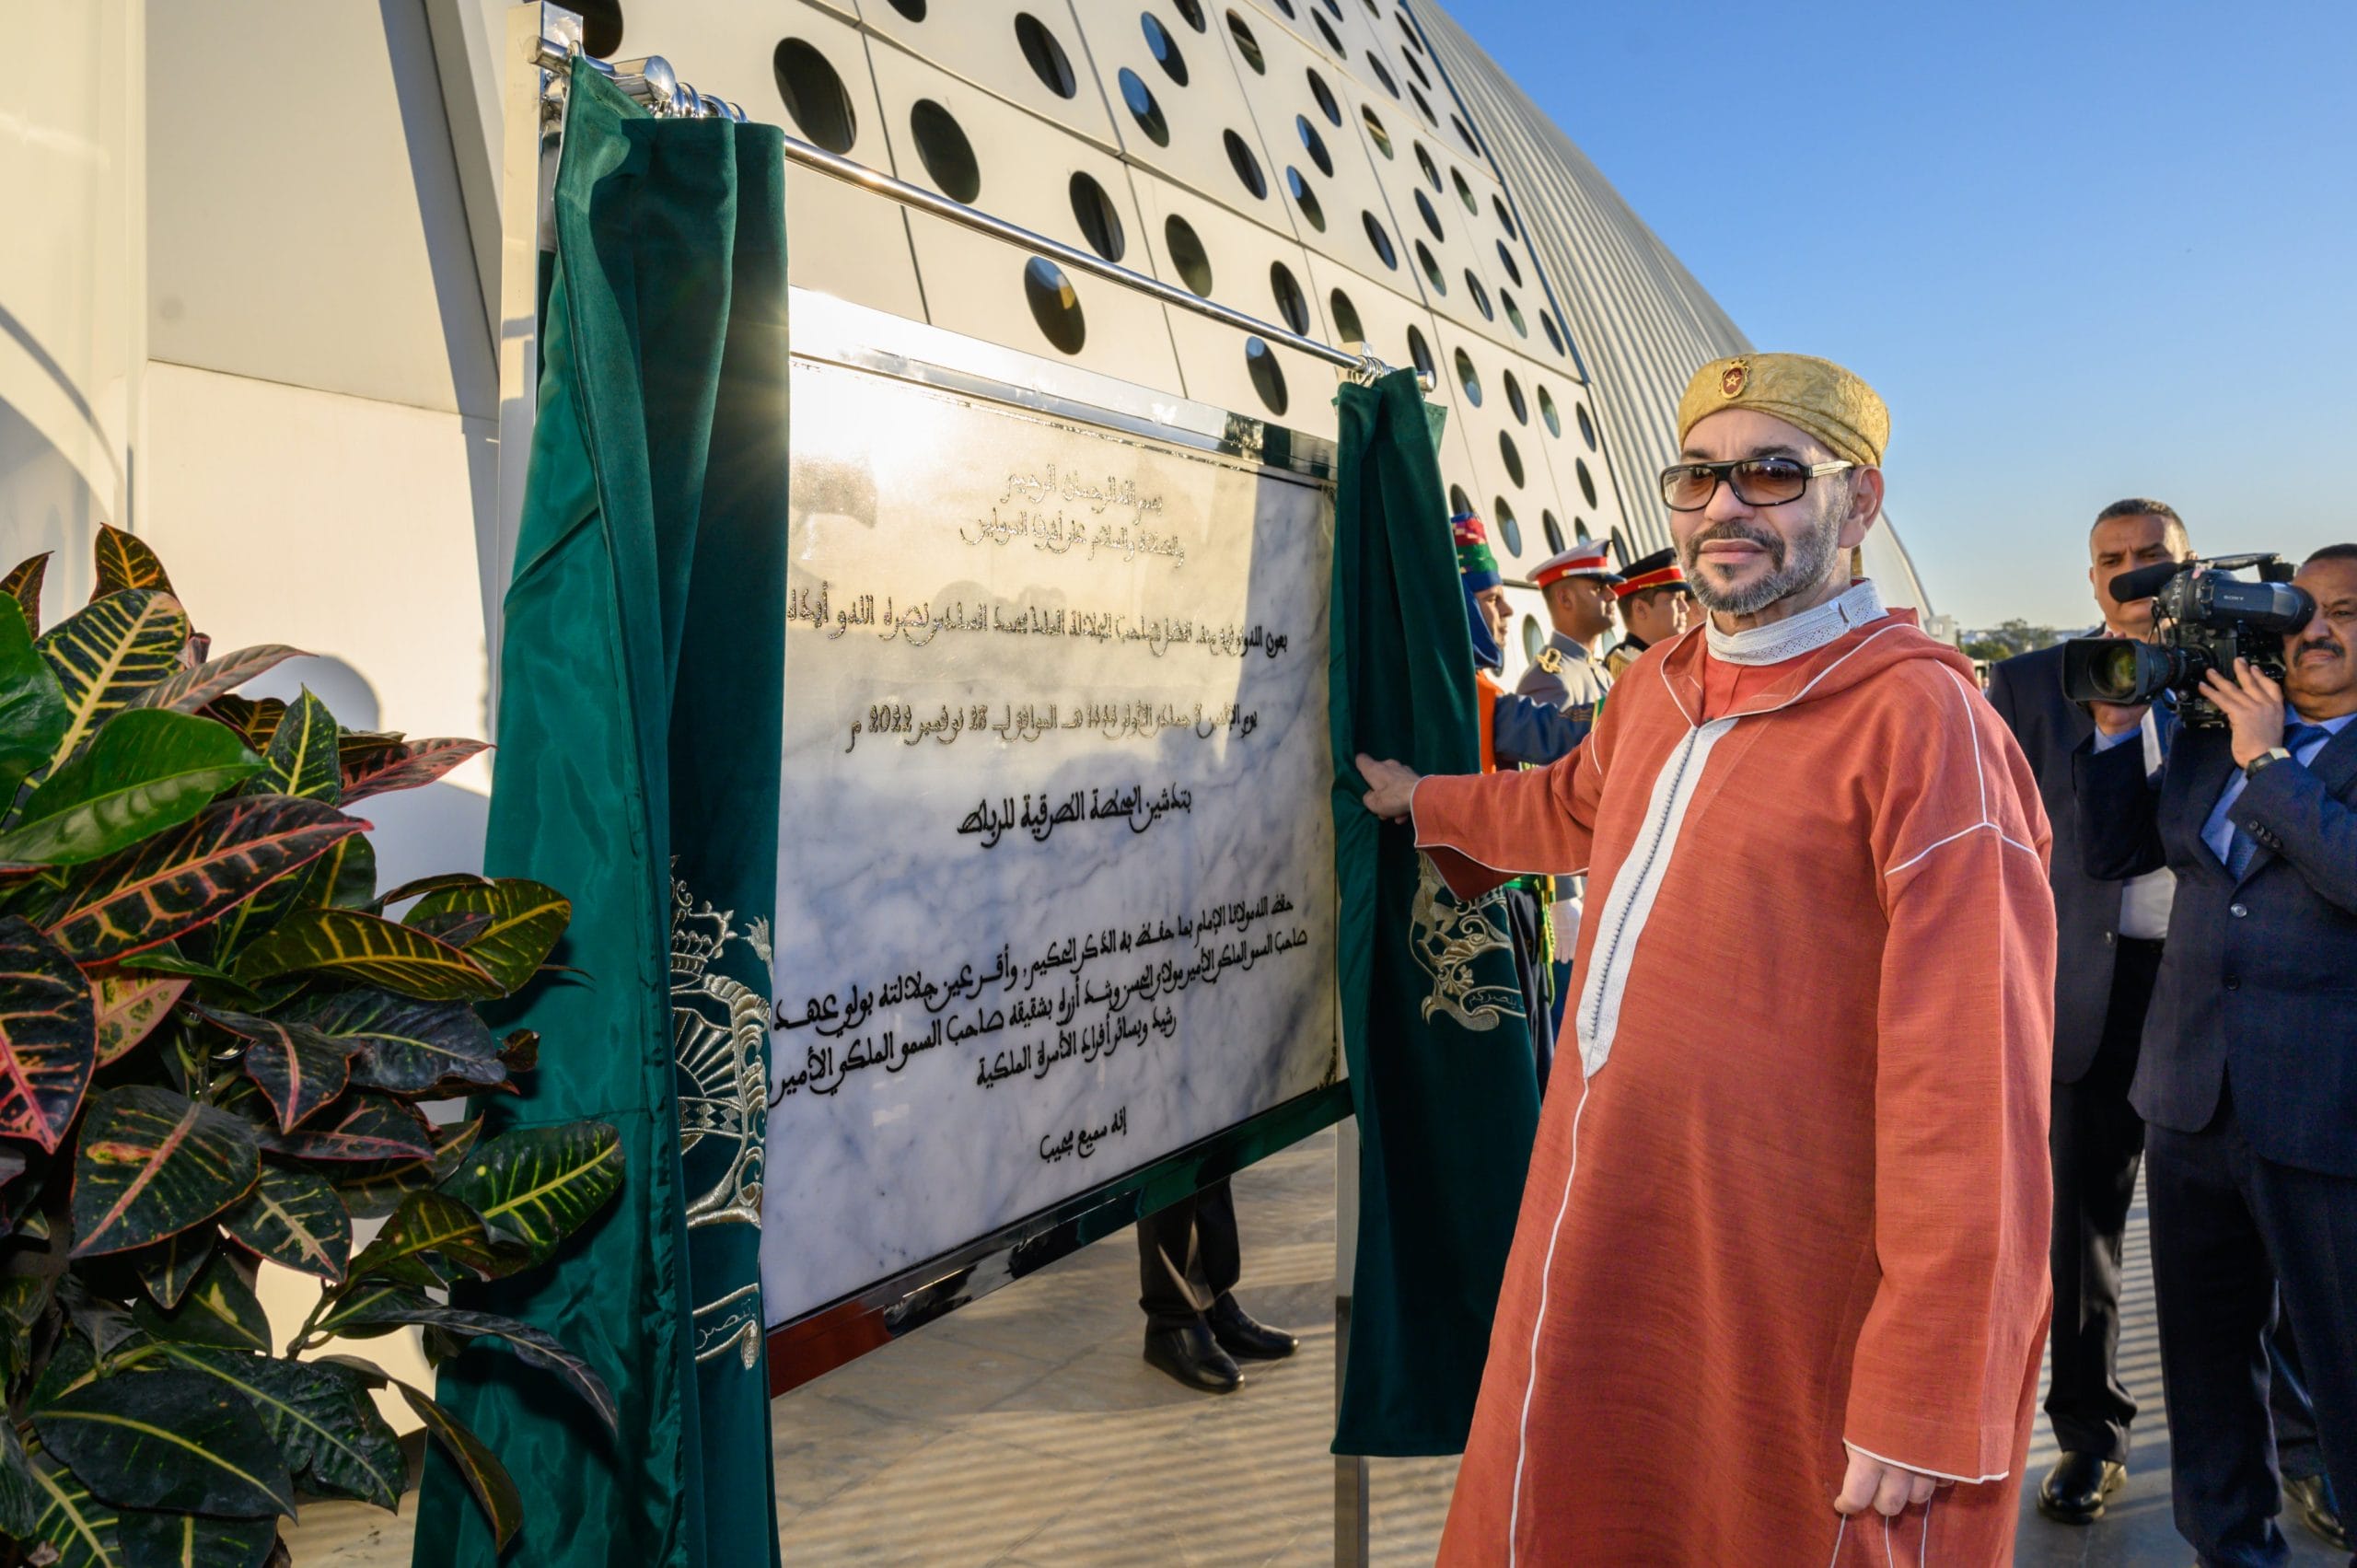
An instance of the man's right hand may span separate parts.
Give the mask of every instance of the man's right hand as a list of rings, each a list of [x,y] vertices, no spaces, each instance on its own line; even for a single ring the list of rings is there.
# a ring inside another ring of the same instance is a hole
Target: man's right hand
[[[2140,727],[2150,707],[2149,703],[2127,705],[2090,702],[2087,706],[2098,730],[2107,737],[2121,736]]]
[[[1410,816],[1413,790],[1422,776],[1402,763],[1359,755],[1355,759],[1360,772],[1371,786],[1363,798],[1368,810],[1386,820],[1398,820]]]

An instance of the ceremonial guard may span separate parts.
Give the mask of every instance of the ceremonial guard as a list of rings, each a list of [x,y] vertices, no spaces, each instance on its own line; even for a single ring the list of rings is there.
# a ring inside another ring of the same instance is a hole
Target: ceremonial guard
[[[1531,582],[1542,594],[1553,630],[1516,687],[1517,694],[1591,715],[1609,687],[1609,678],[1593,653],[1594,644],[1612,627],[1612,590],[1620,579],[1609,567],[1606,544],[1585,541],[1539,563]],[[1559,1033],[1570,976],[1570,958],[1584,910],[1585,877],[1558,877],[1551,879],[1550,988],[1553,1002],[1550,1024]]]
[[[1631,562],[1612,590],[1625,633],[1605,658],[1607,679],[1616,681],[1647,647],[1674,639],[1687,629],[1693,615],[1693,601],[1674,546]]]
[[[1553,632],[1516,687],[1517,693],[1567,708],[1591,706],[1601,700],[1610,682],[1593,652],[1594,643],[1612,629],[1612,587],[1621,580],[1608,566],[1606,544],[1585,541],[1543,562],[1533,573],[1532,585],[1543,594]]]

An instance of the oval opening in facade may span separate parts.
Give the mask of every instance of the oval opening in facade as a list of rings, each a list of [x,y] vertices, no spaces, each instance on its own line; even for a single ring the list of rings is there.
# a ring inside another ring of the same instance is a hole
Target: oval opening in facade
[[[1281,261],[1271,263],[1270,273],[1271,293],[1283,319],[1293,331],[1306,335],[1310,331],[1311,317],[1306,296],[1293,273]]]
[[[1148,12],[1141,15],[1141,27],[1150,52],[1175,84],[1184,87],[1189,82],[1188,68],[1175,41],[1156,17]]]
[[[1343,123],[1341,110],[1330,88],[1319,74],[1313,68],[1306,68],[1306,80],[1318,108],[1332,126],[1339,127]]]
[[[1411,325],[1407,331],[1407,340],[1411,360],[1419,373],[1427,377],[1434,377],[1436,374],[1434,359],[1419,329]]]
[[[789,38],[778,43],[773,52],[773,75],[780,98],[797,129],[812,143],[838,156],[849,155],[857,136],[854,112],[842,80],[825,55],[802,39]]]
[[[981,174],[971,145],[951,112],[934,99],[920,99],[911,110],[910,122],[919,157],[929,177],[944,193],[963,203],[972,203],[981,192]]]
[[[1325,215],[1314,189],[1296,168],[1288,165],[1286,175],[1288,190],[1297,209],[1315,230],[1322,233],[1327,226]]]
[[[1248,373],[1256,390],[1271,413],[1281,416],[1286,412],[1289,399],[1281,366],[1274,352],[1265,341],[1256,335],[1247,338],[1245,347]]]
[[[1239,53],[1248,64],[1259,75],[1267,75],[1265,58],[1256,38],[1243,18],[1235,10],[1229,10],[1225,18],[1233,41]]]
[[[583,26],[582,52],[595,58],[610,59],[621,48],[625,29],[621,0],[583,0],[582,4],[571,7],[581,15]]]
[[[1120,261],[1126,248],[1124,228],[1117,207],[1100,183],[1087,172],[1074,172],[1069,183],[1069,194],[1074,217],[1088,246],[1108,261]]]
[[[1305,116],[1296,115],[1297,134],[1312,161],[1325,176],[1331,178],[1335,172],[1332,159],[1319,134]]]
[[[1420,190],[1412,193],[1419,215],[1434,239],[1445,241],[1445,233],[1435,210],[1426,194]]]
[[[1338,288],[1329,294],[1329,311],[1334,330],[1341,343],[1364,343],[1366,338],[1364,328],[1353,304],[1343,291]]]
[[[1422,240],[1414,241],[1414,250],[1419,265],[1431,287],[1436,295],[1446,296],[1446,284],[1435,257]]]
[[[1076,80],[1066,53],[1046,25],[1026,11],[1016,16],[1014,26],[1020,48],[1038,77],[1050,90],[1067,99],[1076,97]]]
[[[1468,267],[1462,274],[1469,296],[1486,320],[1494,320],[1495,311],[1486,287],[1473,272]]]
[[[1519,268],[1511,251],[1504,241],[1499,240],[1496,249],[1503,266],[1511,281],[1517,285],[1522,285],[1523,281]]]
[[[1066,354],[1078,354],[1086,340],[1085,319],[1075,292],[1062,270],[1044,258],[1035,257],[1027,261],[1024,273],[1024,286],[1028,303],[1036,324],[1052,345]]]
[[[1249,146],[1237,132],[1231,129],[1223,133],[1224,145],[1232,168],[1241,183],[1257,199],[1265,199],[1267,192],[1267,182],[1256,157]]]
[[[1143,79],[1132,69],[1124,67],[1119,72],[1118,82],[1124,101],[1143,133],[1157,145],[1167,147],[1169,144],[1169,132],[1167,123],[1157,102]]]
[[[1172,214],[1165,222],[1166,251],[1170,263],[1187,287],[1200,296],[1210,297],[1214,281],[1208,256],[1197,233],[1183,217]]]

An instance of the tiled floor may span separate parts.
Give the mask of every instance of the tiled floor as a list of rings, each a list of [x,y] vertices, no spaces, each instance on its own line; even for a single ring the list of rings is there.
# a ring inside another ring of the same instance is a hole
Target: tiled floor
[[[1289,1362],[1250,1368],[1248,1388],[1224,1400],[1188,1394],[1140,1361],[1134,1251],[1125,1232],[805,1388],[774,1405],[777,1483],[785,1562],[830,1568],[1241,1568],[1331,1563],[1333,1463],[1326,1452],[1332,1413],[1333,1134],[1323,1134],[1237,1178],[1247,1273],[1239,1295],[1255,1313],[1303,1334],[1304,1351]],[[2170,1526],[2156,1349],[2140,1208],[2131,1234],[2126,1372],[2146,1411],[2131,1484],[2104,1522],[2085,1530],[2051,1526],[2025,1505],[2018,1560],[2024,1568],[2179,1568],[2192,1557]],[[1441,1460],[1373,1462],[1373,1562],[1400,1567],[1431,1563],[1456,1465]],[[315,1505],[292,1539],[298,1568],[398,1568],[410,1561],[410,1522],[355,1506]],[[2298,1537],[2293,1560],[2301,1568],[2338,1563],[2319,1544]],[[2032,1474],[2052,1462],[2042,1429]]]

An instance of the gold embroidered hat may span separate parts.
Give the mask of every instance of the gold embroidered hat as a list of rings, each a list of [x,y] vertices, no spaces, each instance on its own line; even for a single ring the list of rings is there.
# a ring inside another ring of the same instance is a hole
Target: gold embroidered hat
[[[1817,437],[1841,458],[1864,467],[1879,467],[1889,433],[1889,413],[1883,401],[1864,380],[1839,365],[1818,357],[1789,354],[1751,354],[1712,361],[1696,372],[1681,399],[1677,415],[1679,443],[1701,419],[1726,408],[1749,408],[1778,418]]]

